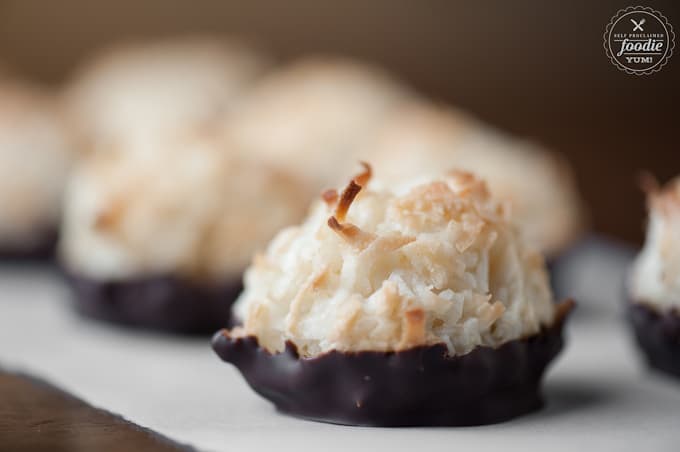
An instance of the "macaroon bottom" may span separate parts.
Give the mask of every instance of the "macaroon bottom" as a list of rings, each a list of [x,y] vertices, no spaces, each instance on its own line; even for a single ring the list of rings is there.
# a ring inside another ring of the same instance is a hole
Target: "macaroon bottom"
[[[559,353],[563,346],[562,329],[568,313],[573,307],[573,301],[560,304],[557,318],[553,325],[530,337],[511,341],[497,348],[479,347],[462,356],[449,356],[446,346],[442,344],[415,347],[404,351],[382,352],[373,351],[343,352],[334,350],[311,358],[301,357],[293,343],[287,342],[284,352],[271,354],[260,346],[256,337],[231,338],[224,329],[213,336],[213,349],[221,359],[236,366],[254,391],[270,401],[283,413],[316,421],[350,425],[395,427],[400,426],[466,426],[499,423],[539,409],[543,404],[540,389],[541,379],[548,365]]]
[[[634,302],[629,304],[628,315],[637,343],[650,367],[680,379],[680,311],[674,309],[666,311],[662,311],[642,302]]]
[[[73,274],[65,275],[73,292],[73,306],[78,313],[85,317],[132,327],[184,334],[211,334],[218,328],[229,323],[231,306],[243,288],[240,276],[220,284],[210,285],[193,282],[174,276],[153,276],[121,281],[101,281]]]
[[[29,243],[14,243],[0,242],[0,261],[11,262],[32,262],[51,261],[55,253],[58,236],[56,228],[47,230],[37,233],[33,240]]]

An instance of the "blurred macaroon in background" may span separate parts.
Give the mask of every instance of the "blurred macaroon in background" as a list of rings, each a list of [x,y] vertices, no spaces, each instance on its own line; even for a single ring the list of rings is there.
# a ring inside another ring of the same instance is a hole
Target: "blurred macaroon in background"
[[[0,78],[0,256],[14,259],[27,257],[46,258],[53,252],[56,241],[63,193],[72,164],[77,158],[78,152],[71,138],[57,95],[44,88],[16,79],[4,79]]]

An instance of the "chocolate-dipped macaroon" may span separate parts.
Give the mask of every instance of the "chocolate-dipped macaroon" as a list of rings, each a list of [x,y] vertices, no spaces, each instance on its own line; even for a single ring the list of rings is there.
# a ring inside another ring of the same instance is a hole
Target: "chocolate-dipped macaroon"
[[[75,157],[66,127],[60,117],[58,106],[51,94],[38,87],[21,82],[5,79],[0,82],[0,259],[43,259],[51,257],[56,241],[60,215],[61,198],[70,168]]]
[[[244,96],[238,107],[237,114],[227,118],[227,129],[239,147],[251,155],[286,167],[300,177],[311,181],[314,189],[309,196],[308,202],[320,191],[330,185],[342,184],[358,158],[358,145],[399,105],[414,96],[413,92],[381,68],[347,58],[324,56],[314,56],[295,61],[264,76]]]
[[[638,343],[649,365],[654,368],[680,378],[680,177],[671,181],[661,189],[651,179],[647,185],[649,217],[646,241],[633,266],[629,286],[629,316]]]
[[[212,347],[223,360],[235,364],[254,391],[273,402],[280,412],[320,421],[366,426],[473,425],[500,422],[541,407],[540,382],[546,367],[562,348],[562,326],[572,303],[553,303],[542,255],[530,249],[508,221],[508,211],[491,197],[484,183],[470,173],[454,172],[400,192],[368,189],[370,168],[341,191],[326,191],[302,225],[285,229],[271,242],[265,253],[257,256],[246,273],[245,288],[234,308],[243,325],[216,333]]]
[[[98,52],[77,71],[65,94],[65,104],[73,125],[88,148],[117,146],[118,150],[125,150],[127,145],[151,140],[208,123],[229,112],[242,94],[269,66],[268,59],[241,42],[217,36],[204,36],[196,35],[165,39],[125,42]]]
[[[242,274],[254,251],[265,245],[279,228],[295,222],[304,214],[303,196],[306,191],[296,180],[278,169],[240,157],[229,151],[220,139],[192,135],[185,140],[168,142],[161,153],[157,149],[95,153],[77,169],[67,191],[63,232],[60,248],[63,265],[74,290],[76,308],[84,315],[129,325],[185,333],[211,333],[228,321],[230,305],[240,291]]]

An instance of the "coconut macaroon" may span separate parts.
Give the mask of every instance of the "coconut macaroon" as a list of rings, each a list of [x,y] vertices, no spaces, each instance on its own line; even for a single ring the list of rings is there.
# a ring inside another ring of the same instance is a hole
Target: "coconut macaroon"
[[[301,177],[310,178],[319,192],[330,181],[339,184],[351,169],[351,163],[356,161],[357,145],[401,102],[415,95],[380,68],[347,59],[317,56],[296,61],[265,76],[248,94],[239,106],[238,114],[227,121],[227,129],[240,148],[251,154],[287,167]]]
[[[88,146],[125,148],[130,143],[136,148],[135,142],[152,140],[211,121],[229,111],[242,93],[268,66],[268,59],[239,42],[215,37],[189,37],[122,44],[102,51],[84,65],[66,90],[65,99],[70,118]]]
[[[638,342],[650,365],[655,368],[680,377],[680,176],[661,188],[651,178],[646,181],[645,187],[648,193],[649,219],[645,244],[634,263],[630,277],[629,290],[630,303],[629,315],[633,325]]]
[[[532,245],[537,247],[549,257],[553,257],[572,243],[582,231],[584,220],[583,208],[569,164],[559,156],[529,142],[513,138],[457,110],[420,103],[407,105],[392,116],[363,146],[362,157],[371,159],[379,170],[376,177],[390,185],[419,183],[419,178],[430,178],[454,167],[474,172],[487,181],[494,196],[510,203],[514,219],[521,224],[521,230]]]
[[[235,364],[255,390],[272,400],[279,409],[300,416],[341,423],[373,425],[454,425],[488,423],[512,417],[540,406],[538,386],[542,372],[561,347],[561,325],[571,305],[553,303],[542,255],[528,247],[509,221],[507,209],[491,197],[484,183],[468,172],[452,172],[402,192],[365,189],[371,175],[369,167],[341,192],[327,190],[302,225],[282,230],[246,272],[245,289],[234,308],[243,325],[216,334],[212,345],[221,358]],[[503,399],[510,389],[517,392],[511,403]],[[332,373],[339,377],[330,380],[324,376]]]
[[[163,159],[159,159],[155,148],[123,152],[95,153],[77,169],[67,190],[60,252],[63,264],[74,286],[77,308],[89,315],[128,324],[158,328],[181,332],[208,332],[227,321],[229,306],[240,290],[242,273],[254,251],[264,246],[280,227],[294,223],[303,215],[305,206],[301,202],[306,191],[294,178],[279,170],[227,152],[221,140],[211,137],[197,137],[192,134],[186,140],[167,142]]]
[[[539,254],[523,246],[507,221],[503,206],[491,199],[483,183],[470,174],[453,172],[439,181],[417,186],[401,196],[385,191],[360,191],[362,184],[353,181],[342,193],[328,192],[324,194],[330,206],[319,203],[303,225],[280,233],[265,254],[258,257],[246,275],[246,288],[235,307],[244,324],[243,334],[257,336],[262,346],[273,352],[283,351],[286,340],[291,340],[302,355],[308,357],[332,350],[353,351],[363,350],[390,351],[440,343],[446,344],[450,355],[464,355],[479,346],[496,347],[505,342],[538,333],[542,326],[550,326],[554,319],[554,306],[543,261]]]
[[[58,107],[51,95],[40,88],[8,79],[0,81],[0,255],[15,258],[41,258],[50,256],[55,242],[60,213],[60,201],[69,170],[75,155],[65,125],[60,119]]]

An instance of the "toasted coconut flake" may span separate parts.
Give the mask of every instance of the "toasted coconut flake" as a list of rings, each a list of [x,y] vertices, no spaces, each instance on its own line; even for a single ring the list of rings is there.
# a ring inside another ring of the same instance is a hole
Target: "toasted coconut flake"
[[[363,161],[359,163],[364,167],[364,171],[358,175],[353,178],[354,182],[359,185],[363,187],[367,185],[370,180],[372,176],[372,170],[371,165]]]
[[[402,336],[399,344],[400,348],[408,348],[425,342],[425,324],[426,316],[424,310],[421,308],[415,308],[404,312],[404,316],[402,324]]]
[[[315,283],[318,283],[318,278],[326,272],[323,268],[319,271],[311,274],[301,286],[300,290],[291,301],[289,314],[286,320],[286,328],[289,333],[295,334],[300,326],[300,320],[310,308],[312,301],[310,297],[315,289]]]
[[[320,288],[321,287],[322,287],[325,282],[329,272],[327,267],[324,267],[315,276],[312,281],[311,288],[315,290]]]
[[[505,307],[502,302],[496,300],[496,302],[484,304],[480,305],[477,310],[477,315],[484,328],[488,328],[492,325],[502,316],[505,311]]]
[[[343,229],[343,227],[334,216],[331,216],[328,220],[328,226],[333,230],[339,233],[341,233]]]
[[[330,207],[334,206],[337,202],[339,196],[337,190],[333,189],[329,189],[329,190],[324,191],[321,196],[322,200]]]
[[[356,226],[349,223],[343,223],[346,217],[348,211],[352,203],[362,188],[362,184],[366,184],[369,180],[371,176],[371,167],[362,161],[365,171],[352,179],[342,193],[335,209],[335,215],[330,217],[327,223],[329,227],[337,233],[345,240],[358,249],[365,249],[376,237],[372,234],[366,233]],[[327,199],[326,193],[322,196]],[[328,199],[332,196],[328,194]]]
[[[354,177],[343,191],[339,201],[336,207],[335,216],[339,221],[343,222],[349,208],[361,189],[367,185],[372,175],[372,170],[369,164],[365,162],[360,162],[364,168],[363,172]],[[337,201],[338,196],[336,190],[328,190],[322,194],[322,198],[329,205]]]
[[[94,222],[94,228],[103,231],[112,229],[118,224],[125,210],[125,202],[121,199],[116,199],[97,215]]]
[[[336,207],[335,216],[338,220],[342,222],[345,218],[348,210],[357,195],[361,190],[363,186],[357,184],[353,179],[343,191],[339,201]]]
[[[396,235],[390,236],[381,236],[376,239],[374,247],[376,252],[381,253],[388,253],[399,249],[407,245],[416,241],[416,238],[412,236]]]
[[[399,291],[397,284],[392,281],[383,281],[382,288],[381,294],[385,302],[381,305],[382,309],[382,314],[390,318],[396,317],[398,315],[402,300]]]
[[[374,235],[363,231],[356,226],[350,223],[341,223],[332,215],[328,220],[328,226],[347,242],[356,248],[362,250],[366,248],[375,239]]]

